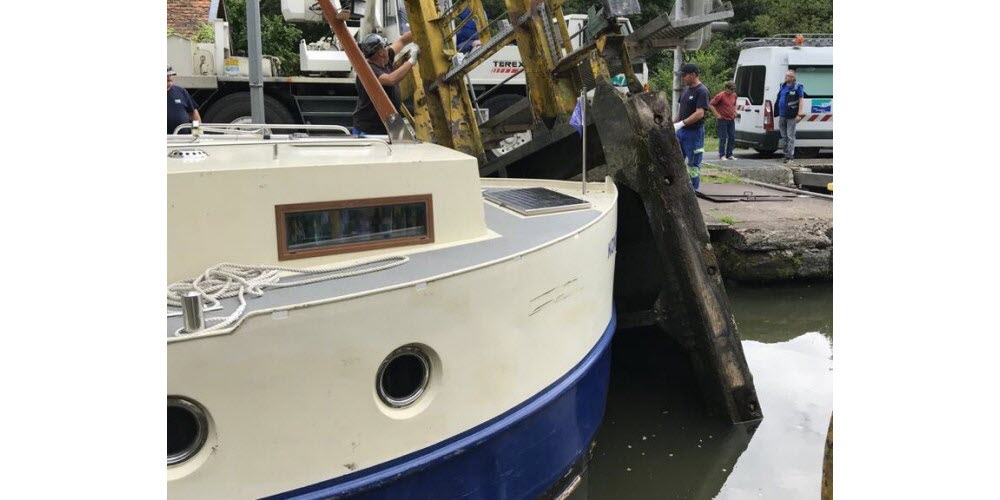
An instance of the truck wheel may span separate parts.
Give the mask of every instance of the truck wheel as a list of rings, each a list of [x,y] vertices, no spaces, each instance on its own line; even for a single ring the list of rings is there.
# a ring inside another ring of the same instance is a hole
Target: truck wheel
[[[777,149],[770,149],[752,148],[756,151],[761,155],[764,156],[771,156],[775,153]]]
[[[205,123],[251,123],[251,115],[250,96],[249,92],[239,92],[224,96],[213,104],[204,117]],[[265,94],[264,104],[265,119],[267,123],[282,124],[295,124],[296,120],[290,111],[279,100]]]
[[[532,136],[530,131],[526,131],[509,136],[505,139],[495,148],[490,149],[485,152],[488,161],[503,155],[531,141]],[[514,94],[500,94],[489,98],[481,105],[489,110],[489,115],[491,119],[509,107],[526,97]]]

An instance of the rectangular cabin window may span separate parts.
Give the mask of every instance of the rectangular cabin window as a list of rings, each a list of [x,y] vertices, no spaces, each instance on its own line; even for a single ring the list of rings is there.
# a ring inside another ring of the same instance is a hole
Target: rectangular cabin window
[[[399,246],[430,243],[434,242],[433,225],[432,196],[428,194],[400,197],[335,201],[275,206],[276,216],[279,260],[285,260],[378,249]]]

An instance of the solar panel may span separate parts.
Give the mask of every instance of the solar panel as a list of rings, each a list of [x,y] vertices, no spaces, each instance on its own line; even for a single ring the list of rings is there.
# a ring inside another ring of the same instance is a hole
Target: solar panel
[[[536,188],[500,189],[487,190],[483,195],[487,200],[501,206],[515,211],[523,215],[536,215],[575,210],[588,208],[592,205],[587,201],[550,190],[546,188],[534,187]]]

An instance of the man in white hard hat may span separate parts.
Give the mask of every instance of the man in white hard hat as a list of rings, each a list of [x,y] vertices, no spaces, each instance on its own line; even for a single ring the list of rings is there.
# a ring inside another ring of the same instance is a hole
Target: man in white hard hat
[[[194,101],[188,92],[183,88],[174,84],[174,77],[176,73],[169,64],[167,67],[167,134],[172,134],[178,125],[198,121],[202,121]],[[190,133],[190,130],[184,130],[179,133],[186,134]]]

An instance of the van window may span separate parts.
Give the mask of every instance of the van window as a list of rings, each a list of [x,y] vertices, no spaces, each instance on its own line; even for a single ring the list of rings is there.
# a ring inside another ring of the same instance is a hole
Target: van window
[[[796,70],[796,78],[797,82],[803,85],[805,92],[809,97],[826,98],[833,98],[833,66],[799,66],[791,68]]]
[[[736,89],[737,95],[741,97],[748,97],[752,105],[759,105],[763,104],[764,96],[764,86],[766,67],[761,64],[756,66],[741,66],[737,68],[735,79]]]

